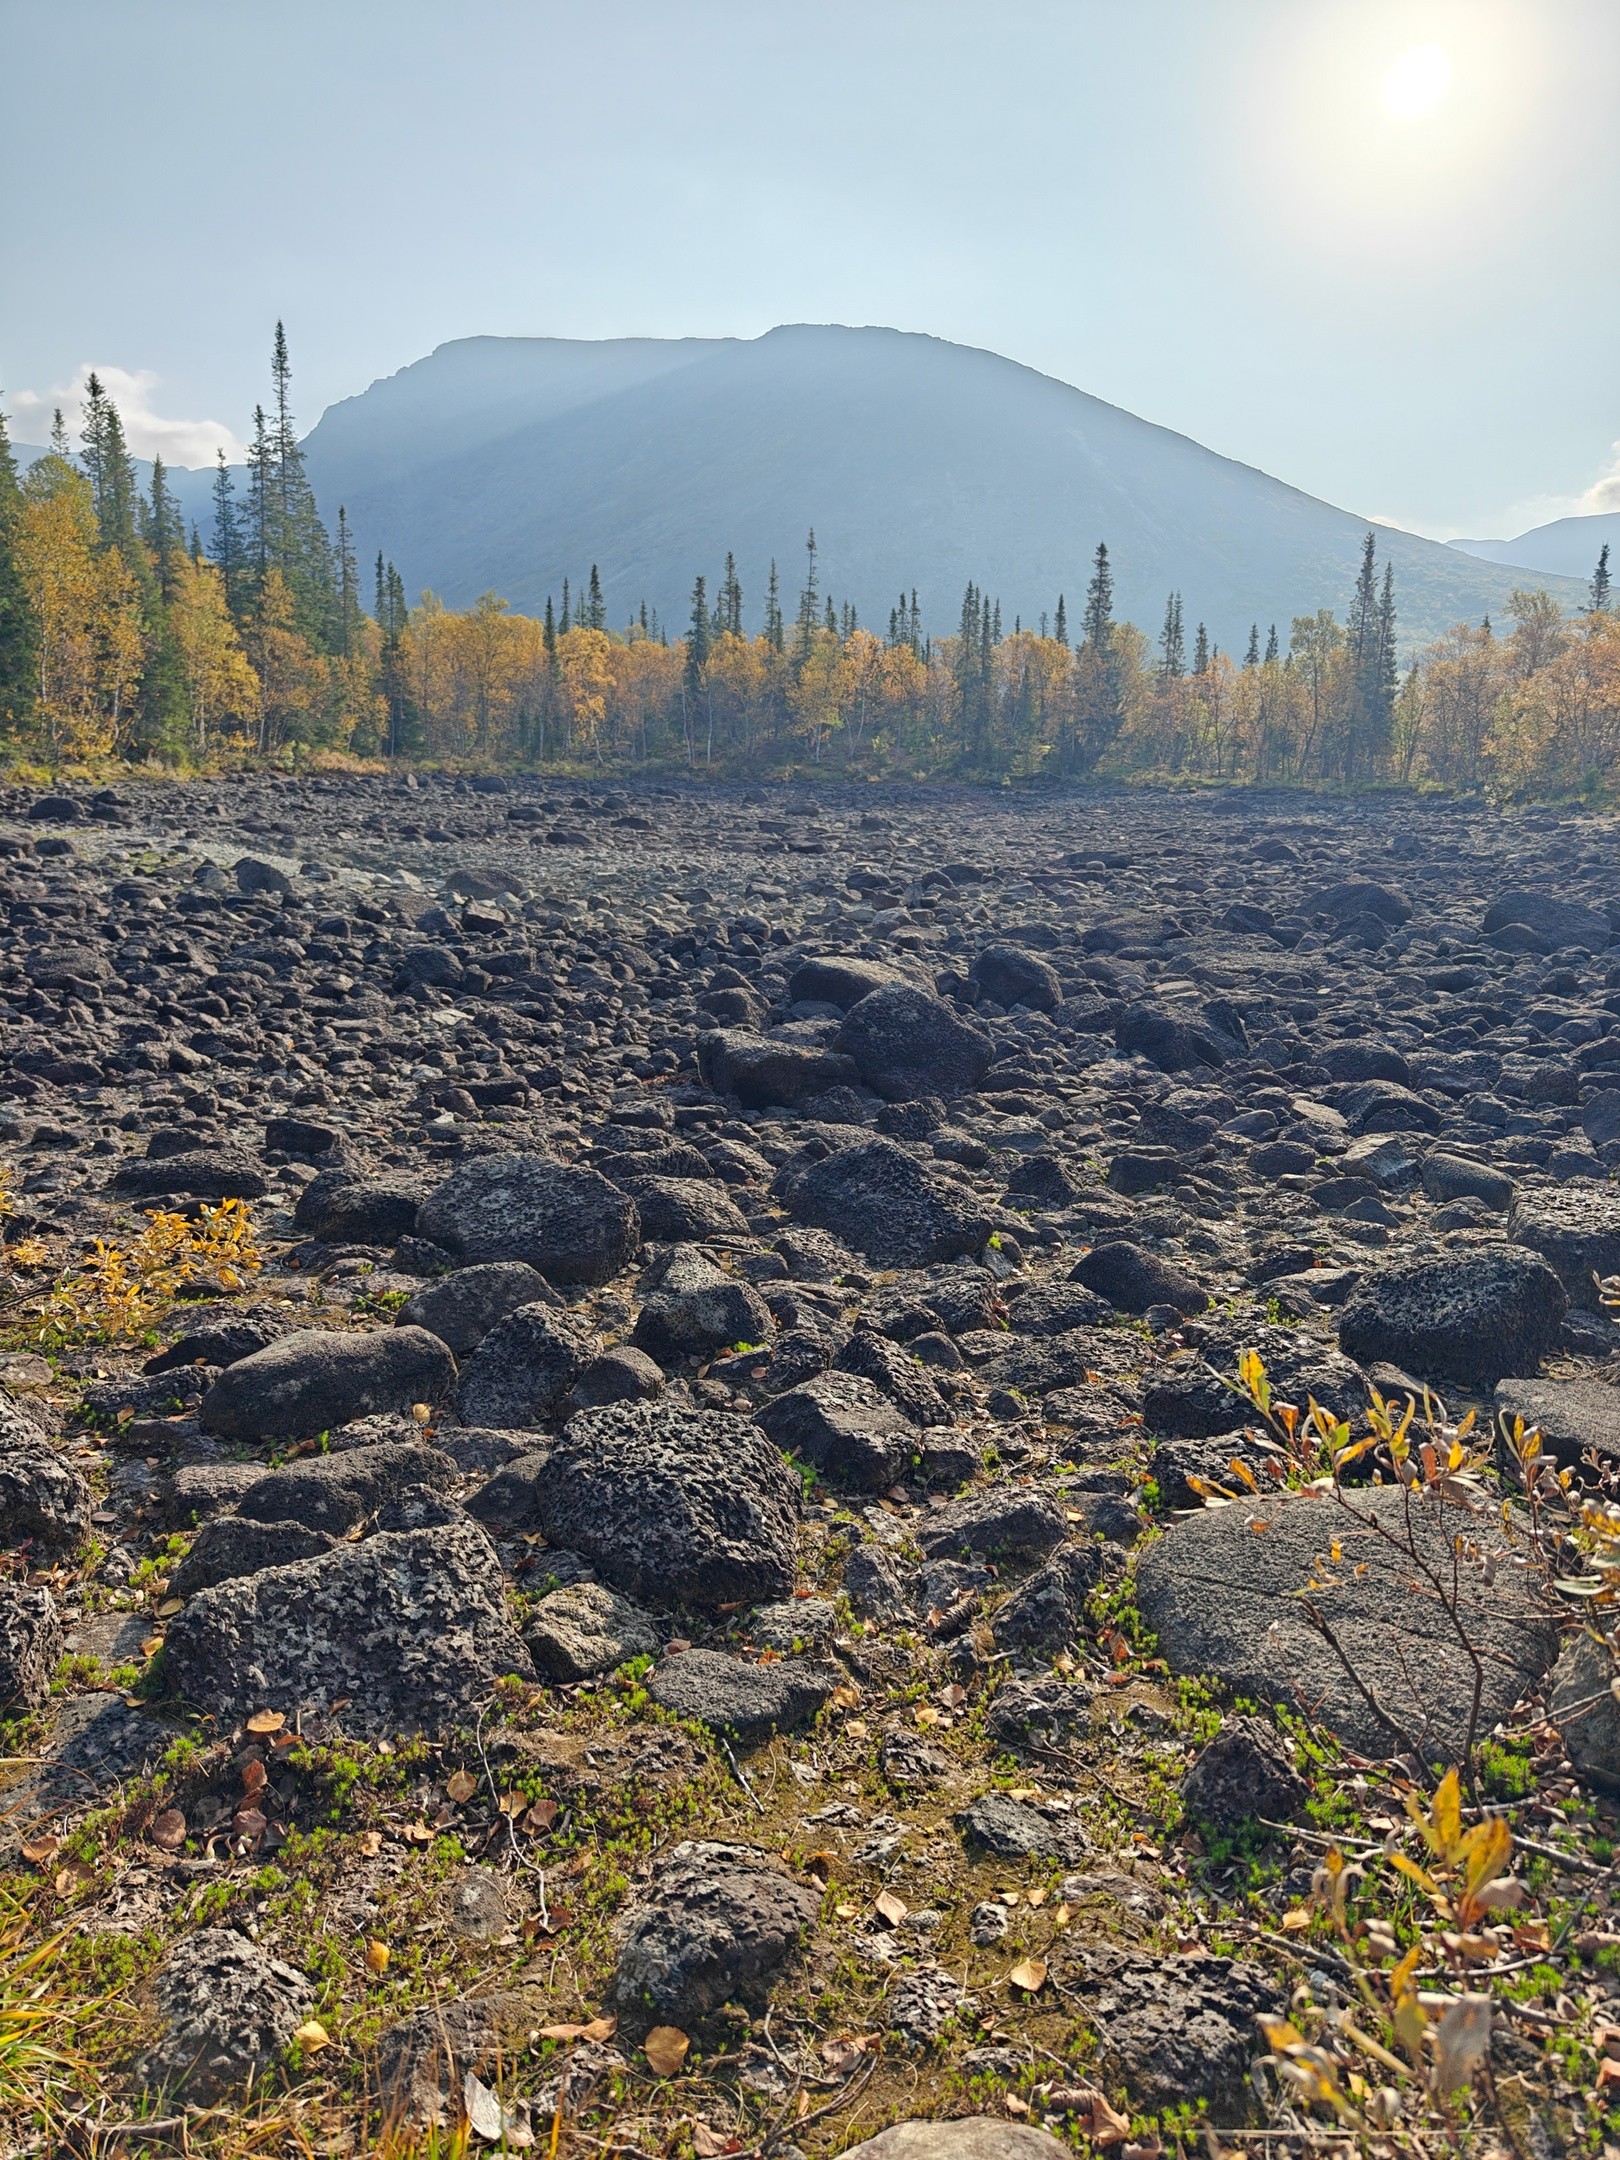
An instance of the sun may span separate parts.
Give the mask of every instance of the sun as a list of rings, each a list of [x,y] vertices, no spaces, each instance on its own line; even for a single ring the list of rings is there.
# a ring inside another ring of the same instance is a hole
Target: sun
[[[1450,81],[1451,67],[1448,55],[1437,45],[1425,45],[1410,50],[1397,59],[1386,76],[1383,91],[1385,105],[1396,117],[1404,119],[1417,118],[1432,110],[1444,95]]]

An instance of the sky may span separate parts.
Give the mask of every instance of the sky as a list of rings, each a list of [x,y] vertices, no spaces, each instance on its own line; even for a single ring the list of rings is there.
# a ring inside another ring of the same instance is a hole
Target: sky
[[[0,392],[17,440],[39,443],[93,366],[110,382],[137,453],[195,466],[239,451],[267,385],[272,326],[286,320],[300,425],[448,340],[473,334],[752,337],[783,321],[890,324],[1005,353],[1353,511],[1435,537],[1506,537],[1558,515],[1620,508],[1620,9],[1608,0],[855,0],[806,7],[769,0],[196,0],[0,0]]]

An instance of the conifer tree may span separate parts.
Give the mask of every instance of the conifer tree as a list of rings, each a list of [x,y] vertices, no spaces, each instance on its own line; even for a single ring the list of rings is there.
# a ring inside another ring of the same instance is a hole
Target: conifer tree
[[[1058,599],[1054,625],[1054,639],[1061,645],[1067,647],[1069,643],[1066,614],[1065,597],[1061,592]]]
[[[562,635],[567,635],[571,629],[570,586],[566,575],[563,581],[561,615],[559,628]]]
[[[256,600],[267,578],[271,559],[271,515],[270,492],[272,483],[273,455],[267,419],[262,405],[255,405],[253,417],[253,439],[248,452],[248,502],[246,512],[246,572],[243,599],[244,605]]]
[[[1610,604],[1611,578],[1609,567],[1610,545],[1606,541],[1602,546],[1597,564],[1590,585],[1589,612],[1595,615],[1607,612]]]
[[[267,553],[269,564],[279,570],[291,595],[296,628],[320,651],[337,651],[341,641],[341,603],[334,571],[332,548],[307,477],[302,448],[297,437],[290,397],[290,362],[283,324],[277,321],[271,364],[276,417],[270,436],[271,474],[267,497]]]
[[[136,480],[118,409],[93,371],[88,377],[82,434],[84,470],[91,481],[101,545],[117,548],[143,588],[150,581],[150,567],[138,536]]]
[[[806,580],[801,592],[796,625],[794,664],[797,669],[802,669],[814,648],[816,634],[819,627],[817,568],[817,546],[813,528],[808,533],[806,547],[807,557]]]
[[[17,554],[22,497],[5,417],[0,412],[0,729],[10,732],[19,726],[33,707],[37,687],[38,625],[29,600]]]
[[[1268,665],[1278,662],[1280,649],[1277,628],[1274,622],[1271,626],[1264,655],[1264,662]]]
[[[690,626],[686,649],[685,672],[687,689],[692,692],[702,689],[711,647],[711,626],[706,594],[706,578],[699,574],[694,585]]]
[[[1094,560],[1093,574],[1088,587],[1083,623],[1084,639],[1098,658],[1106,661],[1112,657],[1114,630],[1112,611],[1113,582],[1106,544],[1099,541]]]
[[[149,504],[143,505],[143,537],[152,554],[161,597],[165,605],[171,602],[178,587],[180,564],[185,552],[184,522],[169,485],[161,455],[154,455]]]
[[[1257,623],[1252,623],[1248,646],[1245,653],[1244,666],[1247,671],[1257,668],[1260,663],[1260,650]]]
[[[585,627],[598,631],[605,630],[607,618],[597,564],[593,563],[590,571],[586,604],[582,614],[582,621]]]
[[[1210,663],[1210,647],[1206,627],[1201,621],[1197,626],[1195,638],[1193,671],[1196,676],[1201,676],[1207,673]]]
[[[340,649],[345,657],[351,657],[360,650],[360,621],[359,582],[352,527],[347,519],[345,506],[339,505],[337,560],[339,584],[340,622]]]
[[[221,577],[227,608],[233,617],[239,618],[245,607],[247,595],[241,514],[235,501],[233,482],[222,447],[218,452],[213,490],[214,520],[212,555]],[[379,554],[378,573],[381,578],[381,558]]]
[[[735,565],[734,555],[728,550],[725,563],[725,570],[720,595],[720,619],[723,632],[739,638],[743,635],[742,616],[743,596]]]
[[[543,642],[549,668],[554,674],[557,664],[557,644],[558,632],[552,596],[547,594],[543,635]]]
[[[770,566],[765,612],[764,637],[769,649],[780,656],[785,650],[785,628],[780,602],[777,566],[773,557]]]
[[[62,408],[56,407],[53,413],[53,423],[49,437],[49,443],[52,454],[66,461],[71,459],[72,453],[64,421]]]
[[[1179,592],[1173,592],[1168,596],[1163,629],[1160,638],[1160,674],[1165,680],[1179,680],[1185,673],[1185,646],[1183,624],[1182,599]]]

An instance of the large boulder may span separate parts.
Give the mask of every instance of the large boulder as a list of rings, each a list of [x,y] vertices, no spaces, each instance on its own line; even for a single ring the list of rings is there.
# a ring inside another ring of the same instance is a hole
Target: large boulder
[[[1535,1375],[1542,1360],[1556,1346],[1569,1299],[1555,1271],[1535,1253],[1500,1248],[1403,1262],[1363,1279],[1341,1313],[1339,1336],[1343,1351],[1364,1366],[1383,1361],[1418,1374],[1489,1390],[1506,1375]]]
[[[795,1955],[820,1914],[820,1892],[791,1880],[770,1858],[748,1847],[683,1839],[662,1861],[650,1890],[617,1923],[621,1952],[611,2000],[628,2017],[692,2025],[729,2000],[761,2006],[772,1983]]]
[[[886,1266],[923,1267],[980,1250],[992,1227],[974,1195],[920,1164],[896,1142],[878,1135],[824,1157],[795,1178],[786,1197],[797,1220],[828,1230],[844,1242]]]
[[[562,1398],[571,1390],[591,1362],[595,1347],[569,1314],[556,1312],[549,1304],[533,1302],[514,1309],[487,1334],[462,1368],[457,1389],[458,1409],[464,1424],[503,1431],[548,1424]]]
[[[84,1477],[12,1403],[0,1396],[0,1548],[14,1547],[30,1540],[42,1547],[57,1548],[75,1545],[87,1532],[94,1503]]]
[[[254,1200],[265,1197],[270,1186],[262,1167],[240,1148],[220,1147],[131,1162],[119,1168],[110,1189],[119,1196],[138,1199],[166,1195],[181,1195],[216,1202],[231,1198]]]
[[[698,1242],[711,1237],[745,1238],[749,1225],[722,1183],[714,1180],[646,1175],[621,1176],[620,1187],[635,1203],[644,1237],[661,1242]]]
[[[988,1035],[962,1019],[950,1004],[933,994],[905,983],[891,983],[869,993],[849,1009],[834,1046],[852,1058],[863,1082],[889,1102],[932,1096],[949,1098],[971,1089],[989,1068],[995,1055]]]
[[[698,1069],[703,1082],[718,1094],[735,1095],[746,1109],[798,1105],[837,1086],[853,1085],[859,1076],[852,1060],[828,1049],[788,1038],[762,1035],[748,1028],[730,1027],[704,1031],[698,1039]]]
[[[1292,1820],[1309,1797],[1309,1786],[1292,1759],[1280,1734],[1268,1720],[1241,1714],[1227,1718],[1181,1781],[1179,1794],[1190,1813],[1221,1831],[1229,1831],[1257,1817],[1274,1822]]]
[[[1008,1008],[1020,1004],[1046,1013],[1062,1000],[1062,987],[1051,964],[1016,946],[997,944],[982,949],[973,962],[969,983],[980,995]]]
[[[156,1999],[163,2026],[161,2037],[136,2065],[141,2084],[152,2092],[184,2092],[193,2103],[213,2104],[271,2071],[315,2006],[315,1985],[303,1974],[230,1928],[214,1927],[182,1935],[172,1946],[157,1976]]]
[[[204,1524],[170,1581],[170,1593],[182,1601],[220,1582],[317,1557],[333,1549],[338,1540],[332,1533],[294,1520],[259,1521],[243,1515],[216,1516]]]
[[[1519,1192],[1508,1217],[1508,1239],[1540,1254],[1558,1274],[1573,1305],[1592,1312],[1601,1309],[1597,1280],[1620,1273],[1620,1190],[1583,1181],[1555,1187],[1542,1186]]]
[[[1566,1639],[1553,1673],[1550,1688],[1550,1718],[1559,1728],[1567,1756],[1582,1777],[1608,1794],[1620,1794],[1620,1706],[1612,1690],[1618,1669],[1609,1645],[1583,1630]]]
[[[1249,2066],[1258,2043],[1254,2022],[1260,2013],[1280,2013],[1284,2004],[1272,1977],[1259,1965],[1199,1951],[1164,1957],[1160,1952],[1106,1943],[1089,1946],[1080,1987],[1095,2000],[1094,2018],[1099,2037],[1098,2067],[1111,2085],[1122,2084],[1134,2106],[1153,2113],[1205,2102],[1216,2124],[1233,2125],[1246,2121],[1254,2098]]]
[[[597,1172],[534,1153],[478,1157],[453,1173],[421,1206],[417,1227],[421,1236],[446,1248],[467,1264],[512,1260],[526,1261],[550,1282],[596,1285],[613,1277],[634,1255],[641,1241],[641,1223],[633,1200]]]
[[[615,1404],[582,1412],[570,1420],[553,1454],[540,1502],[546,1535],[552,1544],[584,1555],[610,1584],[645,1604],[713,1606],[737,1600],[758,1601],[783,1597],[792,1587],[801,1486],[780,1455],[752,1422],[734,1415],[659,1402]]]
[[[333,1537],[343,1537],[388,1503],[417,1490],[444,1490],[457,1476],[452,1459],[422,1442],[385,1442],[304,1459],[261,1476],[250,1485],[237,1504],[241,1515],[264,1525],[300,1524]]]
[[[1121,1011],[1114,1028],[1116,1046],[1122,1056],[1141,1056],[1165,1072],[1222,1067],[1232,1058],[1242,1054],[1242,1043],[1186,1012],[1165,1010],[1145,1004],[1134,1004]]]
[[[784,1454],[794,1454],[824,1475],[865,1491],[885,1491],[906,1473],[919,1438],[911,1422],[866,1378],[842,1372],[830,1372],[808,1380],[771,1400],[756,1412],[757,1423]]]
[[[1516,889],[1501,894],[1488,908],[1481,922],[1481,933],[1491,937],[1515,925],[1530,929],[1546,940],[1545,950],[1555,950],[1568,946],[1599,952],[1607,948],[1612,932],[1607,918],[1594,910],[1544,892]]]
[[[847,1010],[874,991],[900,983],[905,979],[894,970],[877,963],[838,956],[809,958],[795,969],[789,980],[788,993],[791,1001],[830,1004]]]
[[[757,1290],[750,1284],[727,1273],[699,1251],[678,1245],[653,1264],[642,1281],[643,1304],[631,1338],[632,1345],[665,1366],[683,1357],[705,1358],[724,1348],[745,1343],[755,1346],[770,1343],[776,1331],[772,1314]]]
[[[1501,1546],[1489,1516],[1415,1496],[1410,1505],[1395,1487],[1371,1487],[1340,1501],[1329,1495],[1275,1493],[1174,1520],[1143,1556],[1137,1575],[1138,1606],[1174,1673],[1218,1676],[1236,1694],[1305,1711],[1359,1752],[1380,1758],[1414,1746],[1425,1762],[1457,1761],[1468,1730],[1473,1673],[1448,1614],[1422,1574],[1426,1565],[1450,1583],[1453,1537],[1461,1534],[1487,1551]],[[1484,1662],[1479,1732],[1485,1734],[1544,1673],[1557,1651],[1557,1620],[1535,1605],[1517,1568],[1503,1566],[1494,1586],[1472,1565],[1460,1577],[1460,1620]],[[1409,1518],[1418,1561],[1404,1550]]]
[[[431,1283],[413,1295],[400,1309],[399,1324],[423,1327],[443,1341],[458,1359],[473,1351],[498,1324],[521,1305],[558,1302],[541,1275],[523,1261],[505,1261],[464,1268]]]
[[[204,1397],[198,1417],[209,1431],[246,1444],[311,1438],[365,1416],[406,1409],[415,1402],[431,1403],[447,1393],[455,1378],[455,1361],[443,1342],[420,1327],[408,1326],[370,1334],[300,1329],[226,1368]]]
[[[403,1179],[356,1179],[328,1192],[313,1217],[300,1217],[313,1236],[329,1244],[393,1245],[414,1231],[423,1191],[419,1185]]]
[[[164,1674],[176,1693],[228,1726],[264,1707],[329,1717],[340,1702],[342,1729],[371,1737],[410,1731],[443,1732],[472,1720],[503,1674],[533,1677],[532,1662],[508,1618],[501,1567],[484,1533],[466,1522],[429,1529],[382,1533],[314,1559],[221,1583],[196,1595],[169,1625]]]
[[[1620,1470],[1620,1389],[1597,1378],[1579,1377],[1571,1379],[1510,1379],[1499,1384],[1494,1395],[1495,1409],[1510,1421],[1522,1417],[1526,1430],[1538,1430],[1542,1438],[1544,1451],[1559,1466],[1582,1476],[1582,1457],[1591,1450],[1603,1470]]]
[[[1412,908],[1407,896],[1398,889],[1369,881],[1347,881],[1319,888],[1306,894],[1300,905],[1306,914],[1324,914],[1339,922],[1351,921],[1362,915],[1371,915],[1396,928],[1411,918]]]

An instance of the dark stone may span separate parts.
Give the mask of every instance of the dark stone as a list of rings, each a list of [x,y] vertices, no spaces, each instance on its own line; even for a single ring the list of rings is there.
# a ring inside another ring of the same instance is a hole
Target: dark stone
[[[1199,1952],[1165,1957],[1104,1943],[1087,1948],[1082,1989],[1095,1999],[1094,2015],[1100,2036],[1099,2064],[1107,2078],[1123,2082],[1133,2106],[1152,2113],[1207,2101],[1212,2122],[1233,2126],[1248,2119],[1253,2097],[1248,2068],[1256,2047],[1255,2020],[1260,2013],[1280,2014],[1284,2004],[1275,1982],[1257,1965]]]
[[[1586,1478],[1581,1459],[1588,1450],[1595,1453],[1601,1468],[1620,1469],[1620,1390],[1594,1377],[1556,1380],[1506,1379],[1495,1389],[1495,1408],[1510,1421],[1522,1416],[1526,1429],[1540,1431],[1545,1450],[1559,1466]]]
[[[1584,1182],[1575,1186],[1543,1187],[1518,1194],[1506,1224],[1510,1241],[1539,1253],[1557,1273],[1573,1305],[1594,1312],[1601,1309],[1597,1280],[1620,1273],[1620,1191],[1593,1188]]]
[[[37,1708],[48,1700],[55,1668],[63,1652],[64,1640],[59,1613],[47,1586],[29,1587],[14,1581],[0,1581],[0,1712]]]
[[[1378,883],[1350,881],[1320,888],[1308,894],[1300,905],[1307,914],[1322,913],[1342,923],[1368,913],[1392,927],[1399,927],[1411,918],[1411,904],[1404,893]]]
[[[919,1164],[897,1143],[875,1135],[814,1163],[796,1179],[786,1197],[796,1219],[822,1227],[883,1265],[922,1267],[980,1250],[991,1226],[976,1197]]]
[[[449,1457],[420,1442],[387,1442],[309,1458],[256,1478],[238,1502],[240,1514],[262,1524],[299,1524],[338,1539],[364,1521],[386,1502],[415,1487],[442,1489],[454,1480],[456,1467]]]
[[[1320,1062],[1332,1081],[1341,1083],[1390,1082],[1406,1088],[1412,1086],[1412,1074],[1406,1058],[1398,1051],[1372,1041],[1354,1040],[1333,1045],[1322,1052]]]
[[[376,1412],[401,1410],[420,1400],[430,1404],[445,1394],[455,1379],[455,1362],[440,1339],[417,1327],[397,1327],[390,1331],[367,1334],[300,1329],[227,1368],[204,1397],[199,1416],[206,1429],[243,1442],[307,1439]]]
[[[1569,1299],[1554,1271],[1538,1254],[1505,1248],[1450,1256],[1408,1260],[1363,1280],[1343,1310],[1338,1333],[1343,1350],[1363,1364],[1385,1359],[1424,1377],[1452,1379],[1473,1387],[1490,1388],[1507,1375],[1533,1376],[1556,1343]]]
[[[574,1684],[615,1670],[632,1659],[657,1655],[658,1640],[648,1616],[603,1584],[577,1583],[559,1589],[542,1598],[530,1613],[524,1638],[538,1672],[562,1684]]]
[[[414,1232],[423,1191],[415,1184],[396,1180],[357,1179],[332,1192],[314,1219],[301,1218],[301,1225],[325,1243],[389,1246]]]
[[[229,1928],[213,1927],[182,1935],[169,1950],[156,1981],[157,2008],[165,2026],[161,2037],[136,2066],[141,2085],[150,2092],[182,2092],[193,2102],[212,2105],[271,2071],[315,2006],[315,1985],[295,1969]]]
[[[1215,1738],[1206,1745],[1180,1783],[1181,1798],[1192,1815],[1224,1832],[1254,1818],[1286,1823],[1298,1815],[1309,1795],[1309,1785],[1296,1767],[1275,1727],[1265,1720],[1244,1714],[1227,1718]]]
[[[751,1284],[727,1273],[701,1252],[678,1246],[649,1267],[641,1286],[643,1302],[631,1339],[634,1346],[665,1367],[685,1357],[706,1358],[725,1348],[744,1343],[757,1347],[768,1345],[776,1335],[775,1323],[763,1298]]]
[[[882,1335],[869,1330],[857,1330],[844,1345],[835,1361],[836,1369],[870,1381],[913,1423],[926,1428],[950,1423],[950,1411],[916,1358]]]
[[[1193,1316],[1208,1307],[1209,1297],[1190,1277],[1166,1261],[1127,1240],[1115,1240],[1096,1246],[1078,1262],[1069,1279],[1084,1285],[1119,1310],[1138,1314],[1155,1305],[1168,1305],[1184,1316]]]
[[[151,1377],[200,1365],[223,1368],[268,1347],[290,1331],[288,1324],[277,1319],[245,1317],[226,1319],[202,1328],[192,1327],[167,1349],[146,1361],[141,1371]]]
[[[8,1402],[0,1401],[0,1548],[15,1547],[30,1539],[43,1548],[60,1549],[76,1545],[88,1531],[94,1501],[83,1475],[53,1447],[50,1441]]]
[[[850,1009],[834,1046],[853,1060],[862,1082],[889,1101],[957,1095],[974,1086],[994,1061],[991,1041],[981,1030],[963,1020],[950,1004],[928,992],[904,983],[893,983],[869,993]]]
[[[698,1242],[711,1237],[740,1238],[748,1236],[748,1222],[719,1181],[655,1176],[633,1176],[620,1179],[621,1189],[635,1201],[644,1238],[661,1242]]]
[[[1425,1158],[1422,1174],[1423,1189],[1429,1198],[1439,1204],[1467,1197],[1478,1198],[1489,1210],[1504,1214],[1512,1204],[1516,1189],[1513,1179],[1492,1167],[1436,1149]]]
[[[917,1536],[924,1553],[934,1558],[978,1553],[990,1558],[1040,1559],[1065,1540],[1069,1529],[1065,1515],[1052,1499],[1037,1490],[1003,1485],[966,1496],[932,1512],[918,1525]]]
[[[518,1307],[559,1302],[539,1272],[522,1261],[506,1261],[459,1269],[415,1293],[399,1310],[399,1324],[422,1327],[445,1343],[458,1359],[473,1351],[496,1326]]]
[[[652,1401],[664,1388],[665,1376],[658,1364],[641,1349],[624,1343],[603,1353],[589,1363],[567,1398],[572,1408],[589,1408],[622,1401]]]
[[[1004,1859],[1039,1859],[1074,1863],[1091,1851],[1091,1843],[1077,1819],[1072,1814],[1049,1812],[1000,1792],[987,1792],[958,1812],[954,1818],[966,1841]]]
[[[703,1082],[717,1093],[736,1096],[745,1108],[797,1106],[836,1087],[852,1084],[858,1076],[853,1060],[823,1047],[756,1033],[750,1029],[729,1027],[707,1031],[698,1038],[698,1069]]]
[[[336,1128],[289,1116],[268,1117],[265,1126],[265,1146],[269,1150],[296,1156],[321,1156],[339,1146],[342,1136]]]
[[[595,1284],[608,1280],[632,1258],[642,1239],[635,1203],[593,1169],[563,1165],[543,1155],[510,1154],[479,1158],[459,1169],[424,1202],[418,1217],[418,1233],[454,1252],[466,1265],[509,1260],[526,1261],[551,1282]]]
[[[216,1202],[229,1198],[261,1199],[269,1192],[269,1183],[261,1168],[244,1151],[225,1148],[214,1149],[127,1163],[116,1173],[111,1190],[122,1197],[139,1198],[180,1195]]]
[[[1546,941],[1542,949],[1548,952],[1572,945],[1596,953],[1606,949],[1612,932],[1607,918],[1594,910],[1543,892],[1515,889],[1501,894],[1488,908],[1481,922],[1481,933],[1489,937],[1515,926],[1529,929]]]
[[[508,1313],[483,1339],[462,1367],[457,1388],[457,1406],[464,1423],[498,1429],[510,1429],[547,1424],[590,1361],[593,1346],[570,1314],[557,1312],[550,1304],[530,1303]]]
[[[691,2026],[730,1999],[762,2007],[770,1986],[791,1961],[819,1916],[820,1892],[794,1882],[761,1853],[745,1847],[685,1839],[664,1856],[650,1890],[618,1923],[620,1954],[611,1999],[628,2018]]]
[[[648,1693],[664,1710],[729,1734],[746,1747],[761,1744],[777,1732],[797,1729],[811,1723],[843,1676],[838,1666],[788,1657],[761,1664],[707,1650],[695,1649],[666,1658],[647,1680]]]
[[[1016,1749],[1069,1749],[1089,1731],[1097,1691],[1088,1683],[1076,1683],[1054,1676],[1004,1680],[991,1701],[985,1725],[989,1737],[1000,1746]]]
[[[824,1476],[866,1491],[885,1491],[906,1473],[918,1437],[910,1421],[867,1379],[844,1373],[826,1373],[777,1396],[756,1412],[756,1421],[772,1442],[785,1453],[795,1454]]]
[[[318,1556],[333,1549],[338,1540],[328,1532],[297,1521],[262,1521],[238,1515],[219,1515],[204,1523],[189,1551],[170,1579],[170,1593],[183,1600],[220,1582]]]
[[[832,1004],[846,1010],[874,991],[905,980],[896,972],[877,964],[839,957],[809,959],[795,969],[789,981],[788,992],[790,1001]]]
[[[481,1487],[466,1500],[466,1513],[499,1537],[513,1536],[539,1526],[542,1520],[542,1499],[550,1457],[550,1448],[534,1448],[497,1468]]]
[[[1007,1009],[1021,1003],[1035,1010],[1047,1012],[1061,1001],[1062,991],[1058,976],[1050,964],[1015,946],[993,945],[981,950],[973,964],[969,986]]]

